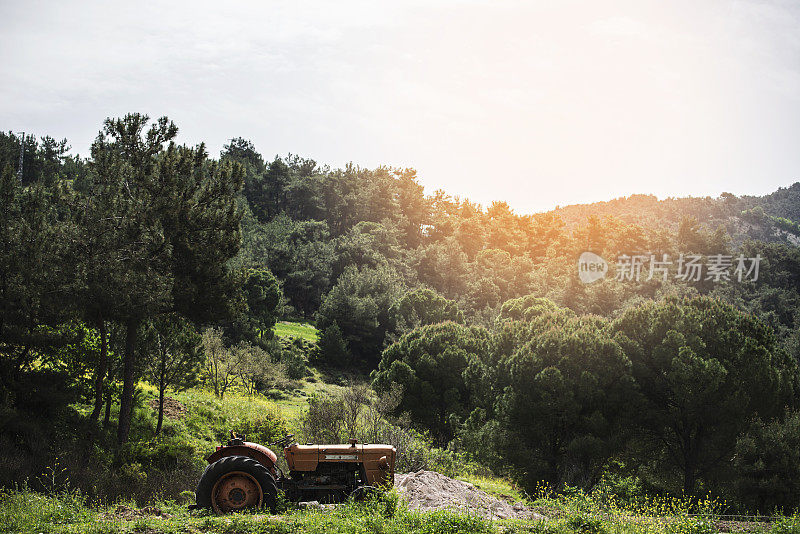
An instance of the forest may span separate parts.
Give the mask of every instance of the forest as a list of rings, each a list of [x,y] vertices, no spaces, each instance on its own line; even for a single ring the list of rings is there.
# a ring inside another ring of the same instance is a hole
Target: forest
[[[334,168],[297,155],[266,157],[247,139],[233,137],[216,157],[203,146],[177,145],[178,127],[168,119],[131,114],[105,120],[86,158],[72,153],[67,140],[0,133],[0,472],[0,487],[47,491],[61,477],[96,499],[172,496],[193,488],[204,457],[232,426],[266,442],[297,426],[308,439],[345,439],[353,433],[393,442],[413,466],[506,477],[531,496],[544,484],[558,493],[612,486],[620,499],[646,495],[716,496],[737,513],[795,512],[800,500],[800,182],[761,197],[720,192],[718,197],[660,199],[642,194],[591,204],[560,206],[546,213],[518,214],[501,200],[485,207],[442,191],[426,192],[413,168]],[[657,276],[609,276],[587,285],[578,278],[578,257],[590,251],[612,264],[621,257],[672,258]],[[286,400],[304,384],[308,391],[293,415],[246,407],[245,398]],[[727,261],[724,276],[680,276],[684,258]],[[179,425],[165,415],[178,392],[203,397]],[[735,276],[736,258],[758,259],[758,271]],[[314,326],[313,336],[281,336],[279,328]]]

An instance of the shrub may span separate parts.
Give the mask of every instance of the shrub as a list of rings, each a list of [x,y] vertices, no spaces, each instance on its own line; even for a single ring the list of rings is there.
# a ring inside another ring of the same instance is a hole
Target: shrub
[[[566,525],[574,532],[578,533],[593,534],[603,534],[607,531],[603,522],[599,519],[583,513],[579,513],[571,517],[566,521]]]
[[[239,421],[237,432],[247,436],[247,440],[259,443],[266,444],[286,435],[288,431],[285,420],[276,414],[270,413],[263,413],[254,418],[250,418]]]
[[[335,366],[345,366],[351,357],[347,344],[343,337],[340,329],[337,323],[333,322],[323,330],[318,343],[318,349],[314,355],[315,359],[324,363]]]
[[[308,369],[303,356],[295,352],[291,352],[289,353],[285,353],[282,359],[282,362],[285,366],[286,373],[289,378],[297,380],[302,378],[308,374]]]
[[[630,506],[642,503],[645,498],[645,493],[642,482],[639,478],[628,473],[623,463],[618,461],[612,461],[605,469],[598,484],[592,489],[592,495],[599,501],[605,503],[612,503]]]
[[[796,514],[789,517],[783,517],[774,522],[770,530],[770,534],[800,534],[800,517]]]
[[[317,393],[308,399],[308,409],[302,416],[300,422],[305,439],[312,442],[325,443],[335,443],[341,441],[344,424],[344,415],[345,411],[344,400],[339,396]]]
[[[191,466],[197,464],[198,454],[194,447],[187,441],[185,436],[172,436],[158,435],[148,440],[129,443],[123,452],[122,459],[147,470],[156,468],[165,469],[174,468],[180,466]]]
[[[737,440],[734,459],[734,465],[736,476],[734,485],[738,500],[743,504],[763,512],[778,508],[788,511],[796,511],[800,500],[800,412],[788,412],[783,419],[767,423],[755,421],[748,432]]]
[[[367,389],[362,386],[352,386],[334,394],[316,394],[308,399],[308,409],[300,418],[303,439],[312,442],[340,442],[353,436],[363,442],[392,444],[397,450],[396,471],[401,472],[415,471],[421,469],[434,470],[451,477],[478,474],[489,474],[488,469],[474,462],[467,453],[436,447],[430,437],[407,427],[407,421],[401,418],[391,422],[388,413],[397,405],[397,391],[378,397],[370,396]]]
[[[282,368],[288,378],[293,380],[297,380],[302,378],[310,373],[307,366],[307,362],[316,351],[316,345],[308,340],[299,338],[280,338],[279,343],[279,350],[273,350],[273,359],[278,361],[283,366]]]

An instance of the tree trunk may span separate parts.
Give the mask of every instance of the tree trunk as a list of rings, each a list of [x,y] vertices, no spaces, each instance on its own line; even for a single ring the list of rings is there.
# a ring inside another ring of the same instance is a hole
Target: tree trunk
[[[218,373],[219,368],[217,362],[214,361],[212,356],[211,364],[212,370],[212,376],[214,391],[216,397],[220,398],[219,378]]]
[[[103,406],[103,387],[108,365],[107,336],[106,324],[104,320],[99,321],[99,329],[101,340],[100,358],[96,372],[95,385],[95,399],[93,411],[91,415],[92,420],[97,421]]]
[[[694,437],[689,430],[684,433],[683,445],[684,453],[684,479],[683,486],[684,495],[688,496],[693,495],[695,488],[697,478],[698,454],[698,442],[700,438]]]
[[[112,393],[110,389],[106,393],[106,399],[105,412],[103,424],[104,427],[108,427],[110,424],[111,409],[112,401]]]
[[[163,422],[164,400],[166,385],[166,355],[161,347],[159,347],[160,359],[161,357],[159,373],[159,401],[158,420],[155,434],[158,435],[161,431]]]
[[[686,466],[684,473],[684,486],[683,490],[685,496],[689,496],[693,494],[696,482],[695,468]]]
[[[120,401],[120,406],[119,419],[117,433],[117,440],[118,446],[126,443],[129,435],[131,420],[133,399],[136,357],[135,351],[138,326],[138,320],[129,320],[127,324],[126,331],[125,349],[123,359],[123,388]]]
[[[163,388],[159,388],[159,408],[157,426],[155,432],[156,435],[160,434],[162,427],[163,421],[164,405],[164,401],[165,393]]]

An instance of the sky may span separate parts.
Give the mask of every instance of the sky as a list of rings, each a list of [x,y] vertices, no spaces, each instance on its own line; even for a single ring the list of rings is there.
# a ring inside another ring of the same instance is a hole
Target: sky
[[[438,189],[488,206],[493,200],[507,201],[519,214],[543,211],[561,205],[605,200],[637,193],[674,196],[765,194],[800,179],[800,1],[639,0],[574,1],[366,1],[208,2],[0,1],[0,129],[68,139],[75,153],[85,155],[104,118],[136,111],[155,117],[166,115],[178,125],[182,144],[205,142],[214,156],[231,137],[249,138],[266,158],[293,153],[336,168],[352,162],[363,167],[414,167],[428,194]]]

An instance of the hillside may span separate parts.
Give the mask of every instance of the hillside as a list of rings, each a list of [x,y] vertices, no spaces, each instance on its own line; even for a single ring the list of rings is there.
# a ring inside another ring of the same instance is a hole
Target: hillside
[[[485,208],[439,191],[426,194],[414,169],[329,167],[295,156],[266,161],[249,141],[235,137],[215,159],[204,148],[174,145],[177,128],[170,122],[135,114],[107,121],[88,158],[73,156],[51,139],[25,141],[27,165],[21,184],[12,171],[20,141],[12,134],[0,135],[1,261],[0,360],[0,483],[15,500],[79,489],[81,522],[109,510],[81,506],[135,500],[136,506],[188,497],[203,467],[202,458],[233,430],[265,444],[292,432],[303,442],[340,442],[351,438],[397,446],[400,471],[432,470],[519,498],[544,494],[572,498],[606,488],[632,509],[649,499],[679,497],[696,505],[709,492],[735,513],[795,511],[800,501],[800,462],[793,451],[800,437],[800,182],[767,196],[663,199],[642,195],[521,215],[499,201]],[[402,512],[391,528],[428,521],[469,521],[445,514],[428,519]],[[582,279],[578,260],[589,252],[599,278]],[[298,512],[298,523],[318,521]],[[493,529],[478,520],[474,529]]]
[[[706,197],[698,198],[669,198],[660,200],[652,195],[633,195],[604,202],[559,207],[548,213],[560,218],[571,228],[584,224],[589,217],[614,217],[628,223],[649,227],[663,227],[677,233],[681,221],[686,217],[692,217],[712,230],[720,226],[724,227],[734,243],[740,244],[747,239],[766,241],[788,242],[795,245],[800,244],[800,227],[789,228],[782,226],[778,219],[785,219],[796,223],[800,218],[800,181],[789,186],[762,197],[748,196],[738,197],[729,193],[723,193],[717,198]]]

